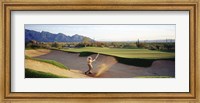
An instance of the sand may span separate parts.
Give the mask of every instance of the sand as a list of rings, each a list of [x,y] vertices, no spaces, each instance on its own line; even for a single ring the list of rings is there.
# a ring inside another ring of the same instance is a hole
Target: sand
[[[37,61],[28,59],[26,59],[25,62],[25,67],[27,68],[31,68],[29,69],[40,71],[49,73],[57,75],[62,76],[73,78],[88,78],[88,76],[81,73],[79,72],[81,71],[75,70],[69,70],[71,71],[64,69],[60,68],[51,64]]]
[[[170,76],[174,77],[175,75],[175,63],[174,61],[162,60],[154,61],[150,67],[139,67],[118,63],[115,58],[111,56],[99,55],[98,59],[93,63],[94,68],[93,71],[94,75],[92,75],[92,77],[96,77],[111,78],[129,78],[141,76]],[[70,68],[70,71],[78,71],[74,73],[76,74],[67,74],[67,73],[64,75],[70,75],[71,77],[83,77],[85,70],[86,72],[88,68],[87,63],[86,61],[87,57],[79,57],[79,54],[77,53],[69,53],[60,51],[52,50],[53,51],[46,50],[48,51],[42,50],[43,51],[39,50],[32,51],[26,50],[27,54],[31,52],[36,54],[38,55],[34,55],[35,58],[39,58],[44,59],[54,60],[61,63]],[[38,68],[44,68],[46,67],[38,64]],[[92,55],[90,55],[94,58],[96,55],[94,54]],[[49,71],[48,69],[44,69],[44,71]],[[58,72],[55,69],[54,73]],[[63,75],[62,73],[58,73],[60,76],[61,74]],[[89,76],[84,75],[87,77]],[[28,63],[30,62],[25,62]],[[32,64],[34,63],[33,61]],[[41,55],[40,53],[41,51]]]
[[[27,50],[25,51],[25,55],[27,55],[31,57],[37,57],[38,56],[47,54],[51,52],[51,50],[45,49],[30,49],[32,50]]]

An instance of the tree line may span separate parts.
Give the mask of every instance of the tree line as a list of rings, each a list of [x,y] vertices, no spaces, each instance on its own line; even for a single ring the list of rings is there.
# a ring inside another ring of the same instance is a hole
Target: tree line
[[[175,43],[173,42],[155,42],[150,43],[140,42],[139,40],[135,42],[102,42],[92,41],[88,41],[83,39],[83,41],[81,42],[38,42],[34,40],[32,40],[28,42],[25,43],[25,48],[34,48],[32,49],[41,48],[49,48],[47,49],[53,48],[62,49],[73,48],[90,47],[100,47],[117,48],[121,48],[132,49],[136,49],[140,48],[152,50],[162,50],[171,51],[175,51]]]

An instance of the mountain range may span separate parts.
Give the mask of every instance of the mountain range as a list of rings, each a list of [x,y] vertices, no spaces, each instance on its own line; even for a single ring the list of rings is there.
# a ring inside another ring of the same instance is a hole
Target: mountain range
[[[35,40],[39,42],[81,42],[84,40],[82,39],[86,37],[81,35],[76,34],[72,36],[68,36],[62,33],[60,33],[56,34],[44,31],[40,32],[32,30],[25,29],[25,42],[28,42],[32,40]],[[88,37],[85,38],[87,38],[91,41],[95,41],[94,40]]]
[[[25,29],[25,42],[28,42],[32,40],[35,40],[39,42],[82,42],[83,40],[83,38],[87,38],[90,41],[94,41],[94,40],[88,37],[76,34],[71,36],[68,36],[62,33],[60,33],[56,34],[45,31],[40,32],[32,30]],[[175,42],[175,39],[165,39],[161,40],[140,40],[140,42],[152,43],[153,42],[159,42],[161,43],[164,42],[162,43],[167,42],[171,42],[171,43]],[[133,41],[135,40],[131,41],[125,41],[128,42],[137,42],[137,40]],[[104,41],[107,42],[114,42],[112,41]],[[103,40],[102,42],[104,42]]]

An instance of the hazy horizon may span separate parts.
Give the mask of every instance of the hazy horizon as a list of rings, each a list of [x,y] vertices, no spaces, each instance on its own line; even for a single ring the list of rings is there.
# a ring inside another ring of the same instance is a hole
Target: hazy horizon
[[[93,25],[95,24],[89,25],[81,24],[77,25],[73,24],[69,25],[58,24],[60,25],[50,24],[25,24],[25,29],[32,30],[40,32],[44,31],[56,34],[61,33],[62,33],[68,36],[71,36],[76,34],[88,37],[97,41],[135,41],[139,39],[140,40],[162,40],[171,39],[175,40],[176,25],[171,24],[163,25],[162,24],[156,25],[132,25],[109,25]]]

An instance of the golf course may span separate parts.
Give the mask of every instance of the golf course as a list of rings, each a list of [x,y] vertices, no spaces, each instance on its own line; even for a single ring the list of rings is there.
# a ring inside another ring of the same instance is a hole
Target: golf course
[[[175,53],[165,52],[158,51],[145,49],[128,49],[112,48],[108,48],[104,47],[106,48],[96,47],[85,47],[81,48],[75,48],[65,49],[61,49],[61,50],[69,52],[84,53],[86,54],[88,51],[88,55],[90,53],[97,53],[113,56],[125,58],[130,58],[147,59],[164,59],[175,58]]]
[[[91,25],[89,24],[85,25],[79,24],[69,25],[71,24],[56,25],[46,24],[42,25],[38,24],[27,24],[24,29],[25,35],[25,78],[175,78],[175,41],[176,25],[148,25],[144,24],[140,25],[130,24],[104,24],[101,25],[97,24]]]
[[[31,49],[25,50],[26,59],[25,63],[27,78],[35,77],[30,74],[39,72],[39,75],[46,72],[45,77],[48,78],[48,76],[54,78],[111,78],[175,78],[175,52],[165,52],[152,50],[142,49],[127,49],[111,48],[89,47],[84,47],[82,48],[56,49]],[[92,70],[93,74],[89,75],[85,75],[84,72],[88,70],[87,61],[86,61],[88,56],[95,58],[98,52],[100,54],[96,61],[93,64],[94,69]],[[40,76],[36,76],[39,78]]]

